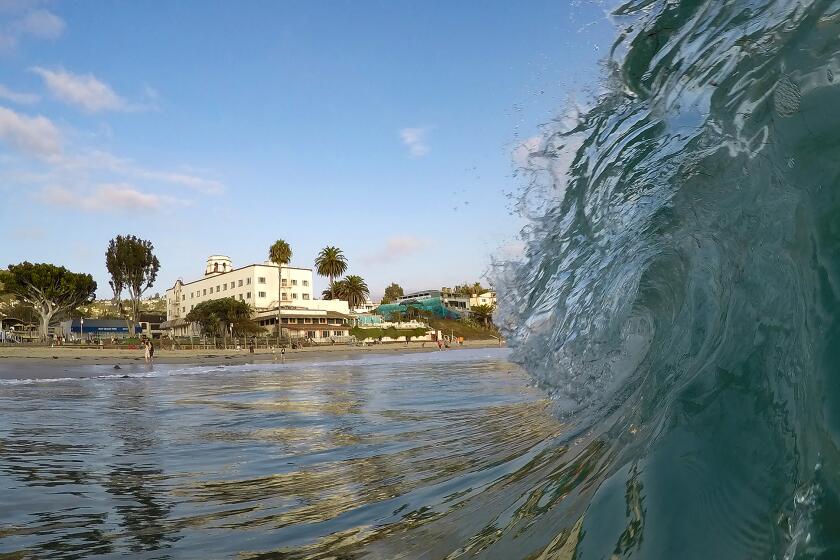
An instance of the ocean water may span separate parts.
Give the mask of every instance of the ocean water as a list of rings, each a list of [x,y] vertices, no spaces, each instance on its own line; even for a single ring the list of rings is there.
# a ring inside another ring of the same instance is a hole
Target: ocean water
[[[533,388],[527,375],[508,361],[506,349],[487,349],[366,357],[341,362],[213,367],[158,366],[113,372],[103,367],[70,369],[66,379],[0,381],[0,558],[402,558],[487,557],[517,557],[526,550],[509,540],[500,543],[496,530],[519,526],[527,512],[547,507],[549,503],[522,493],[537,484],[562,484],[563,475],[551,472],[562,449],[551,443],[565,431],[544,392]],[[103,376],[83,379],[72,377],[91,373]]]
[[[600,90],[592,99],[569,108],[549,126],[521,172],[527,183],[517,206],[530,221],[522,237],[523,257],[494,267],[503,307],[497,318],[514,347],[513,356],[554,399],[570,437],[587,437],[576,463],[592,466],[545,516],[570,518],[556,526],[579,535],[572,558],[777,558],[840,558],[840,82],[840,2],[799,0],[626,1],[610,12],[619,34],[604,63]]]

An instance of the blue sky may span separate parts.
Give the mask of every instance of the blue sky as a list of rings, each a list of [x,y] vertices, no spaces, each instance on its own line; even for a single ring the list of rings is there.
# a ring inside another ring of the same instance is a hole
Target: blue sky
[[[110,237],[131,233],[152,240],[162,264],[154,291],[163,291],[178,278],[196,279],[208,254],[228,254],[236,266],[263,261],[271,241],[282,237],[292,245],[295,266],[310,266],[319,249],[327,244],[341,246],[350,260],[350,272],[365,277],[376,296],[393,280],[409,291],[479,279],[496,251],[513,240],[522,223],[511,211],[508,195],[522,185],[513,175],[513,153],[597,76],[597,61],[609,45],[613,31],[599,3],[575,2],[278,2],[129,2],[0,0],[0,221],[3,233],[0,265],[22,261],[52,262],[95,275],[101,297],[110,297],[103,254]]]

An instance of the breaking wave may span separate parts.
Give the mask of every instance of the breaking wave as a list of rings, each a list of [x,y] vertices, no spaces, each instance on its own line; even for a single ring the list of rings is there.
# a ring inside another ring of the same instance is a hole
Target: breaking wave
[[[513,356],[555,399],[561,416],[598,456],[564,505],[576,524],[575,558],[840,558],[840,176],[840,11],[840,2],[743,0],[671,1],[638,0],[625,3],[612,12],[620,33],[604,64],[602,90],[587,109],[572,109],[545,134],[522,171],[530,178],[517,207],[529,220],[521,259],[497,264],[494,274],[501,294],[498,319],[514,350]]]

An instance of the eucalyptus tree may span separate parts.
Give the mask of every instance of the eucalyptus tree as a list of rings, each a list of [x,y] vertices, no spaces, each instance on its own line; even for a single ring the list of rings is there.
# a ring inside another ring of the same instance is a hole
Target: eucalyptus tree
[[[400,284],[392,283],[385,288],[383,297],[381,302],[382,304],[391,303],[398,300],[398,298],[404,296],[404,291]]]
[[[334,278],[345,273],[348,267],[348,262],[342,250],[333,246],[327,246],[321,250],[315,260],[316,271],[321,276],[328,277],[330,284],[331,299],[335,298],[334,287]]]
[[[285,240],[279,239],[269,248],[269,260],[278,266],[278,298],[277,321],[277,342],[279,347],[281,338],[281,306],[282,284],[282,266],[286,265],[290,262],[292,255],[292,251],[290,246]]]
[[[132,235],[123,236],[119,235],[110,241],[106,253],[106,266],[111,278],[109,282],[114,294],[114,301],[127,323],[129,333],[133,335],[140,313],[142,296],[154,283],[160,267],[160,262],[153,252],[154,247],[151,241],[145,240]],[[128,291],[128,309],[123,306],[123,291]]]
[[[48,336],[49,325],[52,319],[58,315],[70,312],[77,306],[94,301],[97,284],[89,274],[74,273],[65,268],[46,263],[34,263],[24,262],[16,265],[9,265],[8,270],[3,272],[0,281],[3,291],[14,295],[20,300],[30,306],[39,317],[40,326],[39,330],[41,339],[45,341]]]

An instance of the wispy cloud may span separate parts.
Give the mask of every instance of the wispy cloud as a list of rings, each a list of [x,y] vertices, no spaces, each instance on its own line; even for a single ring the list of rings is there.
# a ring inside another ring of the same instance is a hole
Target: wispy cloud
[[[409,152],[412,157],[422,157],[426,155],[430,152],[430,147],[426,141],[426,137],[429,129],[425,127],[415,127],[413,128],[403,128],[399,133],[402,143],[408,148]]]
[[[362,256],[360,260],[366,264],[388,263],[409,255],[418,253],[429,247],[430,243],[428,240],[413,236],[394,236],[387,239],[384,247],[371,253]]]
[[[216,195],[223,193],[225,189],[224,184],[220,181],[199,176],[191,173],[150,169],[140,165],[130,159],[118,157],[106,151],[98,150],[91,150],[72,155],[54,159],[53,163],[62,170],[71,172],[102,171],[108,172],[137,180],[143,180],[166,183],[183,187],[205,194]]]
[[[77,208],[85,211],[98,213],[133,212],[151,212],[161,210],[168,206],[185,204],[181,201],[171,197],[140,191],[130,184],[124,183],[98,185],[92,192],[79,192],[60,186],[47,186],[37,193],[36,199],[47,204],[64,207]]]
[[[125,111],[136,110],[140,107],[134,106],[121,97],[107,84],[97,78],[92,74],[75,74],[60,68],[56,69],[49,69],[41,67],[34,67],[30,70],[39,75],[52,95],[64,102],[78,107],[89,113],[93,113],[105,111]]]
[[[0,52],[14,50],[22,40],[28,38],[46,40],[54,40],[60,37],[66,28],[66,24],[60,17],[46,9],[34,9],[35,3],[31,2],[19,2],[7,1],[0,4],[0,13],[5,16],[0,22]]]
[[[29,11],[12,26],[17,30],[20,35],[29,36],[40,39],[51,40],[59,38],[63,33],[66,26],[64,21],[59,17],[50,11],[43,9]]]
[[[14,91],[2,84],[0,84],[0,98],[17,104],[28,105],[36,103],[40,100],[40,96],[36,94],[19,92]]]
[[[62,144],[58,129],[50,120],[42,116],[30,117],[0,106],[0,139],[9,145],[26,155],[42,158],[54,157],[62,153]]]

